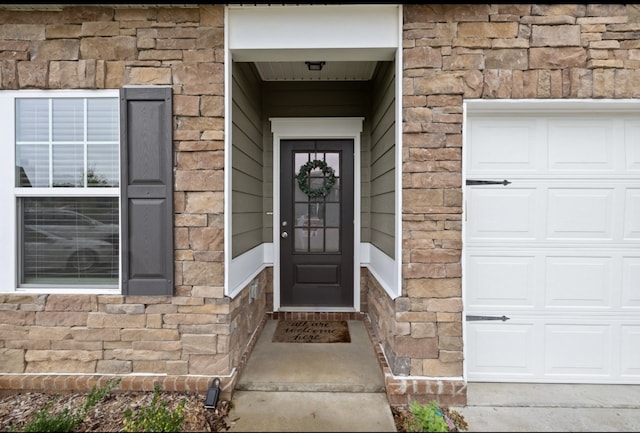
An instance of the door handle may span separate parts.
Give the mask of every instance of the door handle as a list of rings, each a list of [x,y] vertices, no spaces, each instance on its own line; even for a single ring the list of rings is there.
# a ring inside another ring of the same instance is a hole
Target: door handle
[[[281,235],[282,238],[285,239],[288,237],[288,233],[286,232],[282,232]]]

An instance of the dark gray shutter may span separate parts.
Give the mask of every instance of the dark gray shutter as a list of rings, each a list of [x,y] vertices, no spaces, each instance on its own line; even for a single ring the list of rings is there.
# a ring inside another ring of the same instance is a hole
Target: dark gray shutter
[[[172,89],[168,87],[134,87],[121,89],[121,212],[123,293],[127,295],[172,295],[174,285],[173,240],[172,111]]]

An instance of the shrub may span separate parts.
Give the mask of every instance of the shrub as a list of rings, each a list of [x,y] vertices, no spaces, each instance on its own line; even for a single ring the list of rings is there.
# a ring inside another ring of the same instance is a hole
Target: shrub
[[[448,432],[449,429],[436,402],[433,401],[429,403],[422,405],[416,402],[411,403],[410,408],[412,414],[414,418],[415,427],[419,427],[420,429],[415,431],[432,432]]]
[[[455,432],[467,430],[468,426],[462,415],[456,411],[445,408],[441,408],[435,400],[425,404],[421,404],[416,402],[412,402],[409,407],[410,413],[403,425],[407,432]]]
[[[184,408],[186,403],[185,398],[181,400],[177,408],[173,410],[169,410],[166,401],[160,401],[160,388],[155,386],[152,400],[150,406],[141,408],[135,413],[129,408],[125,409],[124,432],[179,432],[184,421]]]
[[[24,426],[23,432],[70,432],[80,424],[81,424],[87,414],[95,405],[101,401],[103,397],[119,384],[120,379],[109,379],[103,388],[99,388],[95,384],[89,393],[83,406],[79,409],[75,411],[65,408],[61,411],[57,413],[50,413],[51,408],[58,398],[51,400],[44,408],[37,412],[32,420]]]
[[[22,432],[71,432],[82,420],[77,413],[72,413],[67,407],[61,412],[54,414],[50,413],[51,406],[55,403],[55,400],[51,400],[41,411],[37,412],[33,420],[24,426]]]

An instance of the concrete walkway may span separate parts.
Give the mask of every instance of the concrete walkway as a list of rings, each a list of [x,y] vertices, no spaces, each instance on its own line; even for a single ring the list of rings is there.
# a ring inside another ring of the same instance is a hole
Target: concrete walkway
[[[640,385],[535,384],[483,383],[468,383],[467,406],[462,408],[453,408],[463,415],[472,432],[640,432]]]
[[[370,338],[362,321],[354,320],[348,321],[351,338],[351,343],[271,343],[277,320],[268,320],[242,373],[232,399],[233,406],[228,417],[231,432],[354,432],[358,431],[381,432],[397,432],[385,390],[382,370],[378,363]]]
[[[233,400],[234,406],[228,418],[231,432],[397,432],[385,394],[375,393],[325,392],[249,391],[236,391]]]

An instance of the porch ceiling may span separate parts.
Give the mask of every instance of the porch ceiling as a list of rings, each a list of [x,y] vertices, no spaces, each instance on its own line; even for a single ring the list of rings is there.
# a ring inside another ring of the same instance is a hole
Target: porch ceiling
[[[263,81],[366,81],[371,79],[377,63],[376,61],[327,61],[322,58],[317,58],[313,57],[306,60],[312,62],[326,62],[320,71],[310,71],[304,61],[258,62],[254,63]]]

